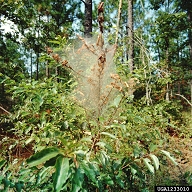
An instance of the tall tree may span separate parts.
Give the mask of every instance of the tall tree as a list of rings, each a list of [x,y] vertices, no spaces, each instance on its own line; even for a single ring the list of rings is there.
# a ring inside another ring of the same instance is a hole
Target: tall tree
[[[133,72],[134,62],[134,42],[133,37],[134,39],[133,26],[133,0],[128,0],[128,27],[127,25],[128,29],[127,28],[128,32],[128,56],[129,68],[131,74]]]
[[[84,36],[89,38],[90,37],[92,36],[92,0],[86,0],[84,1],[85,9],[85,14],[84,29]]]
[[[189,23],[188,36],[189,42],[190,58],[191,67],[189,68],[191,68],[190,71],[191,78],[190,82],[191,96],[191,105],[192,103],[192,12],[191,8],[187,10],[188,19]],[[191,7],[192,5],[192,1],[187,2],[191,5],[188,7]],[[192,114],[192,105],[191,107],[191,116]]]
[[[119,0],[118,14],[117,21],[117,27],[116,32],[115,43],[116,47],[118,43],[118,37],[120,25],[121,16],[122,4],[122,0]]]
[[[189,64],[190,62],[189,68],[190,66],[190,77],[191,75],[189,82],[190,82],[191,96],[191,104],[192,102],[192,9],[191,11],[192,4],[192,0],[184,1],[186,0],[179,0],[179,3],[182,9],[187,12],[188,22],[188,34],[189,50],[189,56],[190,60]],[[192,105],[191,107],[191,116],[192,114]]]

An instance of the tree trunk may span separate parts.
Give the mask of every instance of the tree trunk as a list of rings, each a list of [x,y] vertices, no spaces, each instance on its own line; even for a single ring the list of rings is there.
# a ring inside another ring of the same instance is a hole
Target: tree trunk
[[[36,80],[39,80],[39,63],[40,49],[40,41],[39,43],[40,39],[39,41],[40,32],[38,31],[40,30],[38,27],[37,36],[37,46],[36,44],[37,47],[36,52],[37,58],[36,62],[37,60],[36,67]],[[40,14],[39,16],[39,24],[40,22]]]
[[[31,83],[32,81],[33,76],[32,78],[33,72],[33,57],[32,48],[31,50],[30,55],[31,59],[30,57],[31,61],[31,62],[30,66],[31,64],[30,69],[30,71]]]
[[[169,72],[169,47],[170,45],[168,37],[166,40],[165,38],[166,42],[166,54],[165,58],[166,64],[166,72],[168,76]],[[166,101],[169,101],[170,99],[170,89],[169,82],[167,82],[166,89]]]
[[[191,105],[192,103],[192,78],[190,82],[191,95]],[[191,117],[192,115],[192,104],[191,106]],[[190,72],[192,77],[192,70]]]
[[[47,61],[46,64],[46,77],[49,78],[50,76],[49,61]]]
[[[47,61],[46,64],[46,77],[49,78],[50,74],[49,61]],[[47,20],[49,26],[50,24],[50,18],[48,12],[47,14]],[[48,40],[50,37],[49,32],[49,28],[48,27],[47,34]],[[49,47],[49,42],[48,45]]]
[[[59,79],[60,73],[60,69],[58,65],[55,69],[56,80],[59,84],[60,81]]]
[[[90,37],[92,36],[92,0],[85,0],[85,15],[84,30],[84,36],[89,38]]]
[[[117,47],[118,42],[118,38],[120,23],[121,16],[122,4],[122,0],[119,0],[119,4],[118,13],[117,24],[116,35],[115,44]]]
[[[133,0],[128,0],[128,53],[129,69],[131,74],[133,72],[134,62],[134,44],[133,37],[134,39],[133,30]]]
[[[181,92],[181,80],[180,75],[181,77],[180,72],[178,69],[178,73],[177,77],[178,75],[177,88],[177,92],[180,96]],[[179,40],[177,40],[177,60],[180,62],[181,61],[180,56],[179,42]],[[182,50],[181,52],[181,59],[182,57]]]
[[[190,26],[188,33],[189,45],[190,57],[191,62],[192,60],[192,31]],[[192,18],[192,11],[190,10],[187,11],[188,16],[188,20],[191,26]],[[190,81],[191,96],[191,104],[192,102],[192,77]],[[191,116],[192,114],[192,105],[191,107]],[[192,70],[190,70],[191,76],[192,74]]]
[[[36,67],[36,80],[39,80],[39,50],[37,54]]]

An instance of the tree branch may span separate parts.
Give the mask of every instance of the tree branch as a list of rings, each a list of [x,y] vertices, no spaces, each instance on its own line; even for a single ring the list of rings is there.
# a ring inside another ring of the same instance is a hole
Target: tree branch
[[[192,103],[190,103],[190,101],[182,95],[178,94],[174,94],[181,97],[192,107]]]
[[[1,109],[8,114],[11,115],[11,113],[5,109],[1,106],[0,105],[0,109]]]
[[[79,0],[82,2],[85,4],[87,3],[83,0]]]

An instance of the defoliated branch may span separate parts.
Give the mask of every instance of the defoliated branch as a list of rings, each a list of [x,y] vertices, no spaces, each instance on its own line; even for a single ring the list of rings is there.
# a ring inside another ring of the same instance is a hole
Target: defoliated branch
[[[182,95],[178,94],[174,94],[181,97],[192,107],[192,103],[190,103],[190,102],[187,98]]]
[[[11,113],[5,109],[1,106],[0,105],[0,109],[1,109],[6,113],[10,115],[11,115]]]

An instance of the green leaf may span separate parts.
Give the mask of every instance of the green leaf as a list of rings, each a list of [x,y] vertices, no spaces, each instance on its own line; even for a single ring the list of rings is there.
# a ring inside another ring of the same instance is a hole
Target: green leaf
[[[96,177],[96,173],[94,169],[94,167],[89,164],[87,164],[84,160],[80,165],[81,168],[84,172],[88,178],[89,179],[98,187],[98,181]]]
[[[96,145],[101,146],[99,147],[105,148],[106,147],[106,143],[102,142],[97,142]]]
[[[36,185],[38,185],[44,182],[45,179],[46,181],[46,179],[50,174],[51,173],[53,168],[51,167],[44,167],[39,171],[41,172],[38,172],[37,176]]]
[[[153,144],[150,144],[149,149],[150,153],[151,152],[156,150],[158,146]]]
[[[135,122],[140,123],[138,122],[145,123],[145,121],[142,117],[138,116],[135,116],[134,118]]]
[[[17,88],[14,92],[14,94],[16,94],[20,93],[25,92],[25,89],[21,88]]]
[[[150,155],[150,156],[153,161],[154,166],[157,171],[159,168],[159,160],[155,155],[151,154]]]
[[[80,140],[83,142],[92,142],[91,138],[92,140],[92,137],[85,137]]]
[[[6,161],[7,160],[4,160],[0,161],[0,169],[5,165]]]
[[[140,157],[141,153],[142,153],[142,149],[138,146],[134,146],[133,151],[135,159],[136,158]]]
[[[62,124],[64,125],[64,129],[68,129],[69,127],[68,121],[66,121]]]
[[[110,145],[104,142],[97,142],[96,145],[102,147],[100,148],[105,148],[110,152],[112,152],[113,149],[112,148]]]
[[[54,88],[52,90],[54,94],[57,94],[57,90],[58,89]]]
[[[62,187],[66,181],[68,177],[69,165],[69,159],[67,158],[63,158],[65,157],[61,156],[57,158],[56,165],[55,166],[56,170],[53,182],[53,184],[55,192],[59,192],[62,188]]]
[[[44,167],[50,167],[55,166],[56,162],[57,159],[59,155],[56,156],[50,159],[45,162]]]
[[[114,139],[116,139],[116,136],[113,135],[107,132],[102,132],[99,134],[108,136]]]
[[[107,185],[112,186],[110,185],[114,185],[114,183],[112,179],[109,175],[105,175],[104,177],[104,181]]]
[[[9,181],[6,177],[4,180],[3,178],[4,189],[8,188],[11,184],[10,179]],[[6,192],[6,190],[4,191]]]
[[[15,187],[17,192],[21,192],[22,190],[23,188],[24,190],[24,183],[22,182],[17,182],[16,184],[15,182]]]
[[[120,102],[122,98],[122,97],[123,96],[119,95],[114,99],[114,103],[113,103],[115,107],[118,107]]]
[[[48,148],[44,149],[41,151],[35,154],[31,157],[28,159],[27,160],[28,166],[31,167],[36,166],[43,163],[52,158],[56,156],[60,153],[58,149],[56,148]]]
[[[154,174],[154,167],[149,163],[151,162],[150,159],[146,158],[143,159],[143,160],[145,164],[149,170],[150,172]]]
[[[30,175],[31,171],[31,169],[21,169],[19,172],[19,180],[21,181],[25,181],[28,176]]]
[[[73,182],[72,191],[72,192],[76,192],[80,191],[81,188],[77,185],[74,183]]]
[[[80,149],[80,150],[73,152],[77,155],[83,157],[85,156],[87,152]]]
[[[34,139],[34,134],[32,134],[31,137],[26,140],[25,143],[27,145],[33,141]]]
[[[173,163],[173,164],[177,166],[178,164],[173,157],[171,157],[170,153],[168,151],[162,150],[160,151],[167,156]]]
[[[132,175],[135,175],[137,172],[137,170],[132,167],[131,168],[130,166]]]
[[[72,192],[76,192],[80,191],[81,188],[82,190],[82,187],[84,179],[84,174],[82,170],[83,169],[77,168],[79,169],[76,169],[73,179],[72,186]]]
[[[106,155],[108,154],[104,151],[100,151],[100,158],[99,158],[101,162],[104,167],[106,166],[109,160],[109,156]]]
[[[55,40],[49,40],[51,41],[47,41],[54,44],[58,44],[59,46],[60,42]]]

